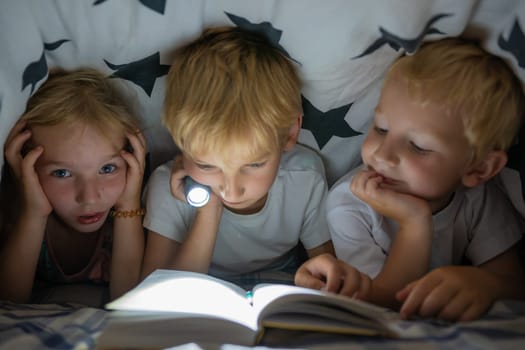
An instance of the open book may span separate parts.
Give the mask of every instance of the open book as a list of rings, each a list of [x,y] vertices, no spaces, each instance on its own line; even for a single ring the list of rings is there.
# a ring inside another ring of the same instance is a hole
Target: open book
[[[219,344],[229,343],[249,346],[258,344],[266,329],[270,328],[376,336],[397,336],[395,322],[398,318],[397,313],[360,301],[330,293],[288,285],[272,284],[260,284],[250,291],[246,291],[234,284],[204,274],[171,270],[156,270],[132,290],[106,305],[107,309],[114,310],[110,314],[108,323],[98,338],[97,347],[102,349],[135,348],[162,348],[192,342]]]

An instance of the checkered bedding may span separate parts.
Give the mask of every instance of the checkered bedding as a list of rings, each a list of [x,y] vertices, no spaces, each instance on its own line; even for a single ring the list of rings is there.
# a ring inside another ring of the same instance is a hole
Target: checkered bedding
[[[391,349],[512,349],[525,349],[525,302],[508,302],[498,302],[484,318],[474,322],[459,324],[449,324],[433,321],[405,321],[402,325],[409,337],[399,339],[369,338],[335,335],[305,333],[291,333],[276,331],[268,332],[259,350],[280,347],[319,349],[374,349],[387,347]],[[105,326],[109,312],[98,308],[84,307],[79,304],[16,304],[9,302],[0,302],[0,349],[95,349],[97,336]],[[207,349],[209,345],[187,344],[176,349]],[[242,349],[232,345],[221,345],[220,349]],[[217,345],[210,348],[217,349]]]

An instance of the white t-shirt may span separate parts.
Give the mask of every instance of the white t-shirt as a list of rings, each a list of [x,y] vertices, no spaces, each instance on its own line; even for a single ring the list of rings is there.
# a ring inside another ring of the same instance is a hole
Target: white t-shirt
[[[520,240],[522,236],[523,221],[507,197],[492,181],[473,188],[459,188],[448,206],[433,216],[434,229],[430,267],[432,269],[440,266],[461,264],[466,257],[473,265],[479,265],[504,252]],[[357,168],[344,176],[331,188],[327,198],[327,220],[337,257],[350,264],[373,278],[379,274],[385,261],[398,228],[396,222],[379,214],[352,193],[349,188],[352,176],[361,168]]]
[[[229,275],[252,272],[276,265],[282,259],[287,258],[287,253],[301,241],[306,249],[314,248],[330,240],[326,219],[325,206],[327,187],[322,161],[315,152],[297,144],[291,151],[283,153],[276,178],[270,190],[265,206],[257,213],[249,215],[238,215],[224,208],[220,223],[215,247],[210,268],[210,274]],[[144,219],[144,227],[178,242],[184,242],[196,209],[170,195],[170,180],[172,160],[156,168],[149,180],[145,192],[147,214]]]

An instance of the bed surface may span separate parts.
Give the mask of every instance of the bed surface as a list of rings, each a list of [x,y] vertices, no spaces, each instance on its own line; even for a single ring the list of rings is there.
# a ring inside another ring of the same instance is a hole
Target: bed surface
[[[449,324],[433,321],[407,321],[402,323],[412,338],[407,339],[394,339],[357,337],[300,332],[268,331],[259,349],[282,348],[307,349],[374,349],[387,347],[391,349],[507,349],[523,349],[525,345],[525,302],[506,301],[497,303],[482,320],[460,324]],[[96,349],[96,340],[108,319],[109,312],[102,309],[70,303],[58,304],[18,304],[2,301],[0,305],[0,349]],[[230,345],[209,345],[187,344],[175,348],[180,349],[244,349],[246,348]]]

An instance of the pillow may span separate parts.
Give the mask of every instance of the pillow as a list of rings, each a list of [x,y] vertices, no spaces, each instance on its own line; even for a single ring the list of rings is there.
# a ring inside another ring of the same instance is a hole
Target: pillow
[[[413,53],[422,42],[463,34],[481,39],[487,49],[507,59],[521,79],[525,82],[525,60],[524,39],[525,3],[511,0],[504,1],[396,0],[391,1],[309,0],[266,0],[179,1],[145,0],[137,1],[97,0],[77,2],[63,1],[57,2],[21,0],[0,3],[0,45],[2,52],[0,63],[0,142],[2,146],[10,129],[24,110],[26,101],[46,79],[49,68],[58,67],[72,69],[84,66],[94,67],[124,84],[144,123],[152,169],[171,158],[176,150],[171,138],[160,122],[160,113],[164,97],[165,77],[170,66],[173,49],[199,35],[204,27],[219,25],[234,25],[263,33],[296,63],[304,83],[302,94],[304,111],[303,125],[299,141],[317,151],[324,161],[329,185],[360,163],[360,145],[371,120],[384,73],[390,64],[401,55]],[[517,205],[522,202],[520,171],[525,165],[518,151],[510,164],[511,170],[501,183],[510,193],[519,194],[513,198]]]

